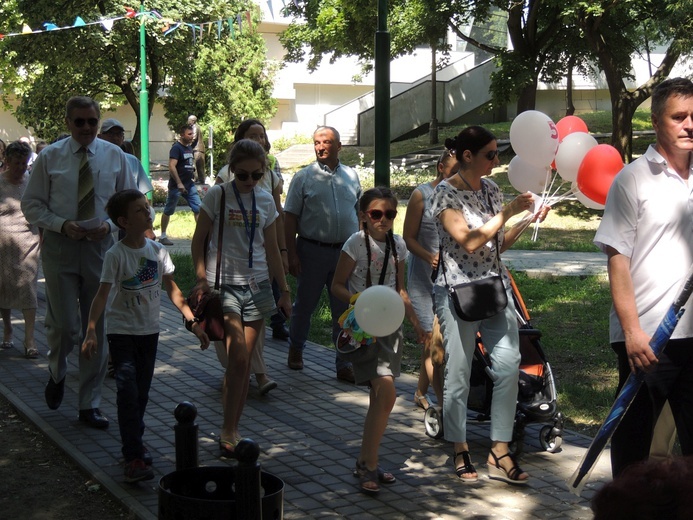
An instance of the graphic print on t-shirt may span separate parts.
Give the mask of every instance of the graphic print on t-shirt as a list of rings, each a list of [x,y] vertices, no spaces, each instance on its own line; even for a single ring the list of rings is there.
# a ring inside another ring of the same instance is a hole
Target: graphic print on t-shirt
[[[121,286],[123,290],[136,291],[158,284],[159,280],[158,265],[157,261],[147,259],[142,257],[139,263],[139,267],[135,275],[131,278],[122,281]]]
[[[240,209],[230,209],[228,213],[228,224],[235,227],[245,227],[245,222],[243,216],[243,214]],[[245,212],[249,223],[252,222],[252,211],[246,209]],[[254,211],[258,220],[260,215],[258,210]]]

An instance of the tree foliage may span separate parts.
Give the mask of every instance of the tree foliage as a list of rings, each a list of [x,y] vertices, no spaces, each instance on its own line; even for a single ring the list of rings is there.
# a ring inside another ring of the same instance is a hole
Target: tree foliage
[[[138,119],[133,142],[139,150],[140,120],[139,92],[141,88],[139,19],[115,21],[110,31],[99,25],[11,37],[0,42],[0,71],[2,75],[3,98],[6,104],[10,95],[21,99],[15,115],[22,124],[34,127],[41,138],[51,139],[63,130],[65,101],[72,95],[87,95],[97,99],[105,111],[128,102]],[[186,121],[188,113],[196,112],[201,125],[213,120],[226,129],[234,127],[246,113],[265,118],[273,115],[274,103],[270,97],[272,73],[266,65],[264,43],[260,35],[247,31],[232,38],[226,30],[219,40],[216,34],[194,38],[186,25],[164,36],[162,22],[155,17],[143,17],[146,28],[147,86],[149,94],[149,114],[158,97],[163,96],[171,129]],[[19,32],[23,23],[38,30],[47,19],[59,27],[70,27],[78,15],[86,21],[112,18],[126,14],[122,3],[109,0],[90,2],[75,0],[9,0],[0,6],[1,32]],[[249,0],[224,1],[220,0],[158,0],[156,8],[166,19],[197,23],[233,18],[240,12],[251,10],[257,23],[257,7]],[[221,72],[219,64],[233,64]],[[216,70],[215,74],[205,73],[204,68]]]

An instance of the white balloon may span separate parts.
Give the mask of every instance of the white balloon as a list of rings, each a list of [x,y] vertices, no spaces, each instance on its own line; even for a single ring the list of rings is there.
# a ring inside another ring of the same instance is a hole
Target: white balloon
[[[534,110],[530,110],[521,113],[513,120],[510,130],[510,139],[512,147],[516,154],[526,161],[538,167],[550,166],[554,159],[559,143],[559,136],[554,122],[544,113]]]
[[[519,156],[515,156],[510,162],[508,168],[508,179],[512,186],[518,191],[522,193],[529,191],[536,193],[543,193],[547,180],[547,172],[550,170],[546,167],[539,167],[529,163]]]
[[[405,313],[404,303],[400,295],[392,288],[381,285],[375,285],[364,290],[359,296],[354,305],[354,314],[356,321],[361,329],[370,335],[376,337],[382,337],[392,334],[401,326]]]
[[[555,159],[556,168],[562,179],[568,182],[572,182],[576,181],[579,168],[582,161],[589,150],[598,144],[596,139],[589,134],[584,132],[575,132],[566,136],[560,144]]]
[[[576,198],[586,207],[591,209],[604,210],[605,206],[588,198],[586,195],[579,191],[576,183],[572,183],[572,187],[575,193]]]

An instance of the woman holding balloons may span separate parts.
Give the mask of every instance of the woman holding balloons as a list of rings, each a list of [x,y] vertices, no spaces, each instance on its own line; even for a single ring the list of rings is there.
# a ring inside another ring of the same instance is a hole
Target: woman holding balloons
[[[505,231],[505,224],[513,216],[531,209],[534,202],[531,193],[523,193],[504,206],[502,194],[495,183],[485,178],[499,164],[496,138],[487,130],[476,125],[463,129],[454,139],[446,139],[445,147],[454,151],[460,168],[458,174],[439,184],[433,194],[432,209],[438,220],[438,231],[441,242],[440,267],[434,287],[435,306],[444,340],[446,356],[443,409],[445,439],[454,442],[453,464],[458,478],[465,482],[476,482],[478,474],[471,460],[466,435],[467,398],[469,393],[471,364],[476,343],[476,335],[480,332],[497,379],[494,383],[491,410],[491,448],[488,458],[488,477],[515,484],[526,484],[530,476],[518,466],[507,445],[512,439],[518,384],[520,356],[518,328],[512,294],[506,269],[501,262],[499,254],[511,246],[526,227],[528,220],[536,220],[547,215],[547,207]],[[456,313],[452,304],[448,286],[482,279],[502,275],[508,300],[507,306],[495,316],[476,322],[463,321]]]
[[[407,251],[403,238],[392,233],[393,222],[397,214],[397,199],[388,188],[378,187],[365,191],[359,202],[359,216],[364,228],[350,237],[344,245],[335,272],[331,289],[335,296],[345,302],[350,302],[354,296],[374,284],[384,285],[395,290],[404,302],[405,313],[416,331],[419,341],[423,342],[425,334],[421,328],[406,291],[404,280],[405,263]],[[360,348],[350,355],[356,384],[367,384],[370,388],[370,401],[364,425],[361,448],[353,475],[358,477],[361,491],[375,495],[379,490],[379,484],[389,484],[395,482],[395,476],[378,465],[378,449],[396,398],[394,378],[399,376],[403,344],[401,325],[391,334],[376,338],[374,343]]]

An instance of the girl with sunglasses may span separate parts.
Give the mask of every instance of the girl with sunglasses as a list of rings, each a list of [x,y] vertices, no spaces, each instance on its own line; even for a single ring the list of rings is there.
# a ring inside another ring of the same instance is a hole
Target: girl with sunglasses
[[[409,258],[407,278],[409,295],[422,327],[427,334],[422,353],[417,389],[414,394],[414,403],[425,411],[431,404],[427,394],[430,385],[434,389],[438,403],[442,403],[442,386],[440,370],[435,370],[431,358],[431,344],[434,321],[431,272],[438,266],[438,253],[439,241],[436,226],[436,220],[431,213],[431,196],[436,186],[442,181],[456,174],[460,168],[453,153],[446,149],[439,158],[436,165],[436,178],[429,182],[418,186],[413,192],[408,202],[403,231],[403,237],[409,251],[413,255]]]
[[[268,154],[265,174],[258,180],[258,186],[268,192],[273,197],[279,217],[276,222],[277,234],[277,240],[285,272],[288,273],[288,259],[284,229],[284,215],[281,203],[281,196],[283,189],[283,180],[278,162],[276,158]],[[268,376],[266,363],[264,361],[264,345],[265,337],[262,333],[258,338],[257,343],[251,357],[251,372],[255,374],[255,379],[260,395],[264,395],[277,387],[277,383]],[[260,144],[267,153],[271,148],[264,125],[257,119],[247,119],[240,123],[234,134],[234,140],[232,147],[242,139],[250,139]],[[286,327],[286,319],[281,313],[276,313],[270,319],[274,339],[288,340],[288,331]],[[227,164],[218,173],[216,179],[217,184],[228,182],[231,178]],[[225,348],[221,342],[215,342],[217,353],[224,368],[228,360],[224,357]],[[276,303],[281,295],[278,285],[273,281],[272,288]]]
[[[241,438],[238,427],[248,391],[251,355],[258,337],[264,334],[264,319],[277,312],[271,289],[272,278],[278,281],[281,291],[278,306],[288,317],[291,312],[290,291],[286,281],[276,235],[278,213],[271,195],[257,186],[266,171],[266,153],[261,145],[248,139],[237,142],[229,155],[229,169],[234,175],[233,181],[211,187],[203,202],[192,242],[192,257],[198,280],[196,290],[208,293],[215,278],[219,223],[224,218],[222,243],[221,292],[225,323],[226,370],[223,382],[222,401],[224,415],[219,444],[222,456],[234,457],[235,446]],[[225,206],[220,209],[223,191]],[[209,244],[205,252],[205,242],[208,236]]]
[[[531,219],[525,220],[505,231],[506,222],[513,216],[530,209],[533,203],[532,194],[523,193],[505,205],[499,188],[493,181],[485,179],[499,163],[496,137],[481,126],[464,128],[454,139],[446,139],[445,146],[455,152],[460,172],[436,186],[432,201],[432,213],[436,217],[440,246],[440,266],[434,287],[435,311],[440,323],[446,354],[443,409],[445,439],[454,443],[453,465],[458,478],[465,482],[477,482],[478,474],[471,460],[466,434],[467,400],[469,394],[471,367],[477,333],[481,334],[485,349],[490,355],[493,372],[498,376],[493,387],[491,410],[491,448],[487,460],[489,477],[514,484],[527,484],[529,477],[509,452],[508,444],[512,438],[517,397],[520,358],[518,325],[507,270],[500,260],[500,254],[515,242],[527,225],[527,220],[543,219],[549,208],[544,208]],[[494,316],[475,322],[463,321],[455,312],[447,286],[482,279],[500,274],[503,279],[508,301],[506,308]]]
[[[397,199],[388,188],[376,187],[365,192],[359,202],[359,217],[363,224],[363,229],[353,234],[344,244],[335,272],[331,289],[336,298],[349,303],[353,295],[362,291],[373,284],[386,285],[396,290],[404,301],[406,315],[414,327],[420,342],[424,340],[425,333],[421,328],[405,288],[404,274],[407,251],[404,241],[401,237],[393,234],[392,228],[397,212]],[[379,484],[395,483],[395,476],[378,465],[378,452],[396,396],[394,378],[399,376],[403,344],[402,327],[387,337],[380,337],[372,344],[361,348],[349,355],[353,367],[356,384],[370,386],[370,402],[364,425],[361,448],[353,475],[359,478],[360,488],[364,493],[373,494],[379,492]]]

